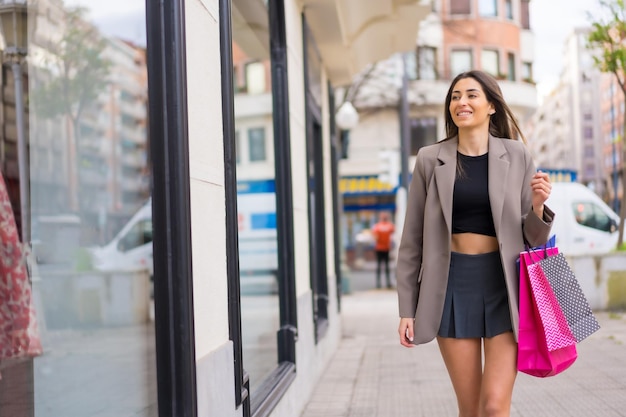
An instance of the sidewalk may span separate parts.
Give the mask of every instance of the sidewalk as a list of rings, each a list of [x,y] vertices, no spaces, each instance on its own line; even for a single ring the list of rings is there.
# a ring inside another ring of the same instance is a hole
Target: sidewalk
[[[457,417],[456,400],[435,341],[409,350],[400,346],[396,331],[398,324],[396,290],[374,290],[357,291],[342,297],[342,313],[343,337],[339,347],[315,390],[309,403],[301,417]],[[602,328],[579,345],[579,358],[571,368],[558,376],[542,379],[519,374],[513,396],[512,417],[535,417],[592,416],[605,417],[626,416],[626,314],[595,312]]]

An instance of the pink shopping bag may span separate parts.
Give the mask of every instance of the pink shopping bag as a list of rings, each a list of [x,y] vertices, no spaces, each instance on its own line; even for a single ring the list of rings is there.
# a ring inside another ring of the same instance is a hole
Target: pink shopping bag
[[[568,326],[567,321],[552,290],[541,268],[532,266],[545,255],[552,255],[558,253],[558,248],[549,248],[541,251],[521,252],[520,257],[520,271],[519,308],[520,314],[518,348],[518,361],[517,365],[519,371],[537,377],[547,377],[557,375],[571,366],[577,358],[576,341]]]

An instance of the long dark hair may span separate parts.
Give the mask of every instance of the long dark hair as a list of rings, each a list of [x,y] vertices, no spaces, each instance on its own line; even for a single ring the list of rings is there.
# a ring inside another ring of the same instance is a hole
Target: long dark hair
[[[480,84],[487,99],[494,107],[495,113],[490,116],[489,133],[495,137],[513,139],[519,139],[526,143],[526,140],[511,110],[506,103],[503,97],[502,92],[495,78],[486,72],[478,70],[471,70],[460,74],[455,77],[450,86],[446,96],[444,113],[447,139],[458,135],[458,128],[454,123],[449,108],[452,97],[453,88],[461,79],[472,78]]]

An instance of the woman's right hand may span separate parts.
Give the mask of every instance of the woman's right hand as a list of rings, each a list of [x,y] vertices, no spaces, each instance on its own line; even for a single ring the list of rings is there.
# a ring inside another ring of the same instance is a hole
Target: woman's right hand
[[[410,348],[416,346],[412,343],[414,335],[414,318],[401,318],[399,327],[398,331],[400,338],[400,343],[404,346]]]

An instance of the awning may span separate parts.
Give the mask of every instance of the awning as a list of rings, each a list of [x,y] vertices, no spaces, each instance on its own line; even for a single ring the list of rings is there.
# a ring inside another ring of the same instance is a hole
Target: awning
[[[388,58],[395,53],[413,51],[415,48],[419,24],[430,12],[432,8],[430,0],[302,0],[304,13],[317,45],[331,82],[336,86],[349,84],[355,76],[369,64]]]
[[[357,177],[345,177],[340,179],[339,184],[339,190],[341,194],[345,196],[356,195],[394,195],[396,190],[394,186],[385,182],[381,182],[376,176],[361,176]]]

